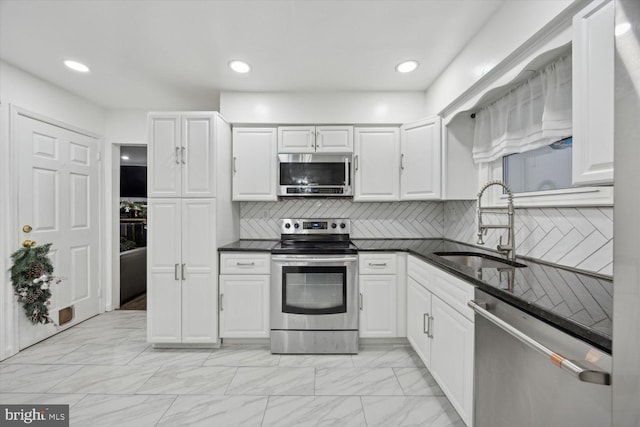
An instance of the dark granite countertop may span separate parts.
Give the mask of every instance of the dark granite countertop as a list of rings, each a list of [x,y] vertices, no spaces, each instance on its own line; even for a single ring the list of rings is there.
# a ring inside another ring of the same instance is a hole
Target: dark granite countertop
[[[387,239],[353,240],[360,252],[373,251],[405,251],[448,272],[513,305],[532,315],[590,343],[611,354],[612,321],[613,315],[613,281],[608,278],[519,257],[517,261],[528,266],[524,268],[515,268],[512,272],[500,274],[496,269],[483,269],[478,271],[447,260],[434,254],[434,252],[480,252],[495,256],[496,252],[444,239],[411,239],[405,240]],[[514,276],[509,287],[509,274]]]
[[[239,240],[218,248],[218,251],[236,251],[259,252],[270,252],[273,247],[279,243],[279,240]]]
[[[526,268],[515,268],[513,272],[500,274],[496,269],[485,269],[478,271],[446,260],[433,254],[436,252],[481,252],[493,256],[497,255],[495,251],[482,249],[478,247],[444,239],[356,239],[352,240],[360,252],[391,251],[404,251],[440,268],[519,308],[528,313],[596,346],[611,354],[611,347],[613,308],[613,281],[608,278],[519,257],[518,262],[525,264]],[[279,242],[275,240],[241,240],[219,248],[220,251],[269,251]],[[511,273],[513,280],[508,280]]]

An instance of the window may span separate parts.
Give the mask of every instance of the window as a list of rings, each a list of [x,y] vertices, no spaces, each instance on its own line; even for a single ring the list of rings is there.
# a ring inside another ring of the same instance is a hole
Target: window
[[[522,153],[508,155],[503,157],[503,180],[511,189],[515,193],[523,193],[573,188],[572,181],[572,138],[568,137],[557,141],[547,146]]]

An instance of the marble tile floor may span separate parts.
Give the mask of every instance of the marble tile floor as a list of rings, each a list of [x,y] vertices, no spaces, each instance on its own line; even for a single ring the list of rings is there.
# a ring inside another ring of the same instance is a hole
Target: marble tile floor
[[[409,346],[364,346],[357,355],[272,355],[267,347],[233,345],[215,349],[154,349],[145,342],[146,311],[114,311],[97,316],[31,347],[0,363],[0,404],[70,404],[70,426],[218,426],[222,427],[241,426],[385,426],[465,427],[463,423],[428,371]]]

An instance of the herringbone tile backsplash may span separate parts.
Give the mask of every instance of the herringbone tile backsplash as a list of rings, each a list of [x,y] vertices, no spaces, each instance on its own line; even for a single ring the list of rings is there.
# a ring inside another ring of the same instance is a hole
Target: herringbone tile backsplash
[[[526,256],[558,264],[612,276],[613,268],[613,207],[601,207],[599,208],[538,208],[516,209],[515,224],[516,255]],[[450,239],[472,244],[477,244],[477,218],[475,201],[446,201],[444,205],[445,225],[444,236]],[[504,230],[490,230],[484,238],[486,248],[495,248],[499,241],[500,235],[504,235],[503,239],[506,243],[506,234]],[[483,215],[483,223],[488,224],[502,224],[507,222],[506,215]]]
[[[242,202],[240,206],[241,217],[240,234],[242,239],[280,239],[278,220],[282,218],[351,218],[351,234],[352,238],[411,238],[442,237],[444,228],[443,203],[437,202],[356,203],[347,200],[333,199],[308,200],[293,199],[276,202]]]
[[[476,201],[364,203],[356,203],[348,200],[332,199],[305,200],[294,199],[275,202],[242,202],[240,206],[241,218],[241,239],[278,239],[280,235],[278,224],[279,218],[320,218],[325,217],[350,218],[352,222],[352,237],[357,239],[368,238],[414,238],[443,237],[471,244],[476,244]],[[613,269],[613,207],[596,208],[539,208],[517,209],[515,217],[517,254],[611,276]],[[486,248],[495,248],[503,230],[491,230],[484,238]],[[497,221],[506,223],[506,215],[488,215],[483,218],[487,224]]]

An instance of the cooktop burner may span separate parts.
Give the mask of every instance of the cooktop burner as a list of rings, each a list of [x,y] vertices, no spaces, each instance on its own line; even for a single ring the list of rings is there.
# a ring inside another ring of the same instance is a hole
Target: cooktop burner
[[[281,233],[281,242],[272,249],[272,253],[283,254],[352,254],[357,253],[357,247],[349,240],[350,226],[350,221],[346,219],[280,219]]]

